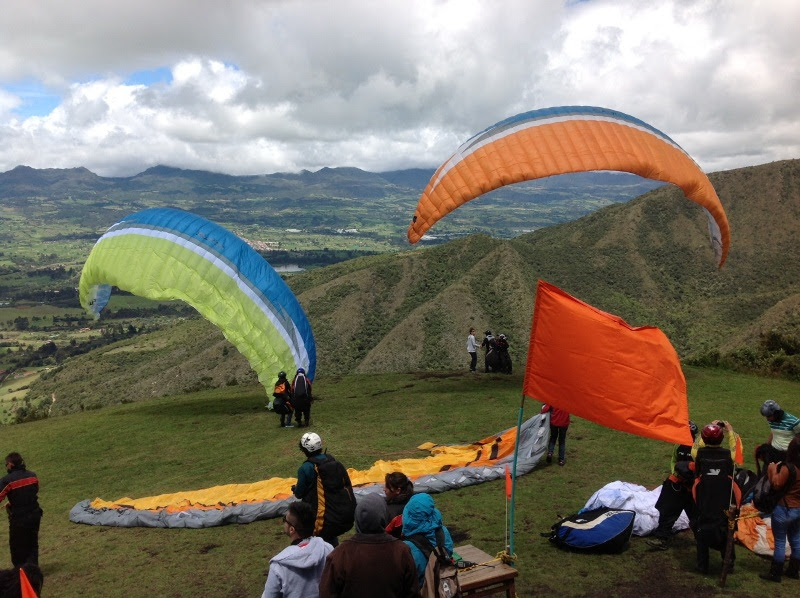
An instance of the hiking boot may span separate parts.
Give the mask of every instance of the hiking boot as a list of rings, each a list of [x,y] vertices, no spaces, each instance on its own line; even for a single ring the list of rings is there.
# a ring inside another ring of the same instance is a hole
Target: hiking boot
[[[759,575],[760,578],[770,581],[777,582],[781,582],[782,573],[783,569],[783,562],[772,561],[771,566],[769,572],[765,573]]]
[[[552,463],[553,458],[553,454],[552,453],[548,453],[546,457],[546,461],[548,464]]]
[[[289,428],[293,428],[296,426],[292,425],[294,424],[288,423],[283,427]]]
[[[786,570],[785,575],[790,578],[795,579],[800,579],[800,557],[796,558],[790,558],[789,564]]]
[[[668,542],[665,538],[654,537],[646,541],[646,544],[654,549],[663,551],[668,549]]]
[[[565,464],[565,460],[559,460],[558,463],[559,466],[564,466]]]

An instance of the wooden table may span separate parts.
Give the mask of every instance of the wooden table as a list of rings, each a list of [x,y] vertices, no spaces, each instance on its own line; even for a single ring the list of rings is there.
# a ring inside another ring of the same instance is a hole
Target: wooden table
[[[492,561],[489,565],[483,565],[464,572],[459,571],[458,576],[462,591],[465,597],[476,598],[504,592],[507,598],[516,598],[515,581],[518,573],[516,569],[501,562],[490,555],[471,545],[466,545],[455,548],[455,552],[465,560],[480,564]]]

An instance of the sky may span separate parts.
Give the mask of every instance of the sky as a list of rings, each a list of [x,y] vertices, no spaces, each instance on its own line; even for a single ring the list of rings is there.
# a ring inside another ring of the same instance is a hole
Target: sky
[[[84,167],[101,176],[131,176],[157,164],[240,175],[351,166],[371,171],[437,167],[473,134],[516,113],[559,105],[592,105],[623,111],[669,134],[707,173],[800,157],[800,3],[796,0],[490,0],[136,0],[78,0],[3,0],[0,16],[0,173],[21,165],[42,168]]]

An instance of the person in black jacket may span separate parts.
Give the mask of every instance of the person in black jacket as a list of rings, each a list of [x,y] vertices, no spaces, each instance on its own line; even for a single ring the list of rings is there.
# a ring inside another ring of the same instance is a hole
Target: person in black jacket
[[[22,456],[16,452],[8,453],[5,461],[8,474],[0,480],[0,503],[7,498],[8,502],[6,506],[9,520],[9,543],[12,563],[16,568],[28,563],[38,565],[38,537],[42,513],[38,500],[39,483],[35,473],[26,469]]]
[[[352,529],[354,522],[356,502],[350,478],[345,467],[332,456],[322,451],[322,440],[318,434],[311,432],[302,435],[299,445],[307,460],[298,468],[297,484],[291,487],[295,497],[308,503],[313,507],[315,514],[315,522],[314,535],[319,536],[334,547],[338,546],[338,536]]]

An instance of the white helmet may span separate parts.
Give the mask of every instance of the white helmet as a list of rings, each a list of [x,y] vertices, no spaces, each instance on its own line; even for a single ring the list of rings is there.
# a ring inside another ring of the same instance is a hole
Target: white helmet
[[[309,452],[314,452],[318,451],[322,449],[322,442],[320,437],[317,433],[310,432],[303,435],[300,441],[300,446],[304,449]]]

